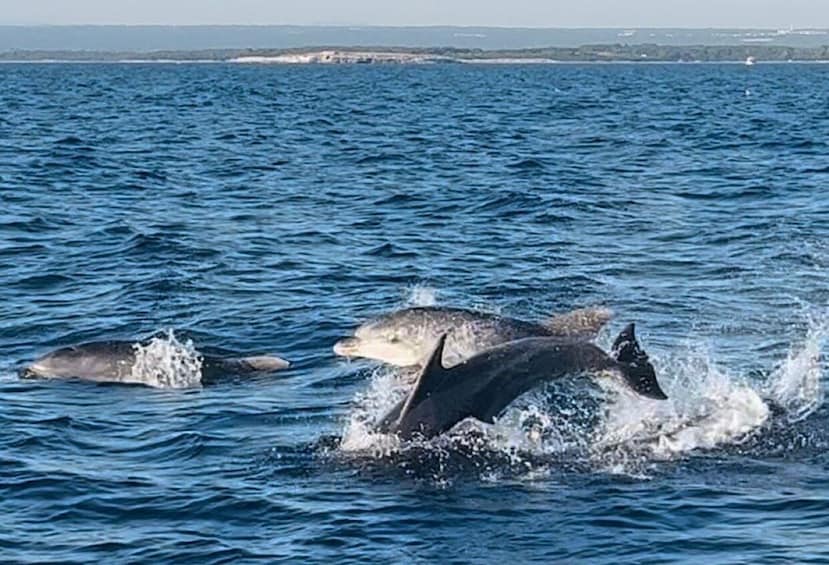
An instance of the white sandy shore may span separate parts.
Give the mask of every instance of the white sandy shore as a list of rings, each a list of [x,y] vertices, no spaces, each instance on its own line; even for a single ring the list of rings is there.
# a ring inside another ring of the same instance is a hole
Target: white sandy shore
[[[326,50],[313,52],[270,56],[250,56],[231,59],[228,62],[237,63],[270,64],[337,64],[360,63],[403,63],[408,64],[442,62],[450,62],[455,60],[451,58],[424,54],[362,51],[347,51]]]

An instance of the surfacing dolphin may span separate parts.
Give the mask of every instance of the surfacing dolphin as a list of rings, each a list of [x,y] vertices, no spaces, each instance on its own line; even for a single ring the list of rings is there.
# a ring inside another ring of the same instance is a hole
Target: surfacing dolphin
[[[611,317],[611,310],[599,307],[585,308],[556,315],[542,324],[491,314],[457,308],[439,307],[412,307],[385,314],[367,321],[355,329],[354,336],[342,339],[334,345],[334,352],[339,356],[367,358],[398,366],[422,366],[427,359],[435,343],[441,335],[446,334],[442,360],[443,366],[450,367],[487,349],[507,342],[530,337],[557,337],[583,341],[592,340]]]
[[[97,382],[143,384],[132,375],[137,358],[138,344],[127,341],[102,341],[61,348],[40,357],[21,371],[21,376],[25,378],[74,378]],[[210,384],[223,375],[270,372],[289,367],[290,362],[275,356],[231,357],[220,357],[200,354],[201,360],[201,384]]]
[[[491,348],[451,368],[446,368],[440,363],[448,339],[446,333],[440,337],[428,361],[419,374],[414,387],[407,397],[391,410],[379,425],[382,432],[398,434],[403,440],[418,436],[430,438],[447,431],[462,420],[471,417],[490,424],[514,399],[541,383],[569,375],[587,372],[609,374],[620,379],[638,394],[649,398],[662,400],[667,398],[658,383],[653,366],[635,338],[634,325],[630,324],[618,336],[609,355],[592,343],[547,337],[524,338]]]

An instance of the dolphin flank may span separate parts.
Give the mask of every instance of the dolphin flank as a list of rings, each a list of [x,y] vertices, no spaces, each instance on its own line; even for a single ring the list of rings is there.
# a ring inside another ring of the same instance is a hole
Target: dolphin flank
[[[25,378],[75,378],[98,382],[127,383],[136,383],[132,376],[132,369],[136,362],[137,343],[128,341],[102,341],[61,348],[40,357],[21,371],[21,376]],[[275,356],[223,357],[200,355],[202,363],[201,368],[201,382],[208,385],[222,375],[277,371],[291,366],[288,361]]]
[[[421,366],[427,359],[434,344],[441,335],[447,334],[442,361],[444,366],[450,367],[487,349],[514,340],[532,337],[556,337],[584,341],[592,340],[598,332],[611,318],[610,310],[600,307],[584,308],[556,315],[542,324],[496,315],[456,308],[438,307],[414,307],[400,310],[371,319],[359,326],[352,337],[342,339],[334,345],[334,352],[340,356],[369,358],[397,366]]]
[[[491,348],[451,368],[445,368],[441,362],[447,341],[447,334],[440,337],[429,359],[418,376],[414,387],[407,397],[391,410],[380,424],[381,431],[397,434],[405,440],[417,435],[429,438],[445,432],[468,416],[490,424],[516,398],[541,383],[569,375],[585,372],[604,373],[619,378],[640,395],[655,399],[667,399],[658,383],[653,367],[635,339],[634,325],[630,324],[618,335],[610,356],[593,343],[563,340],[553,337],[536,337],[524,338]]]

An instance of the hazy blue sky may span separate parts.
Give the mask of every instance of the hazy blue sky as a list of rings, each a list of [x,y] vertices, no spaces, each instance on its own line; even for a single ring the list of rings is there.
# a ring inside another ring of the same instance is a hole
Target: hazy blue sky
[[[27,24],[331,24],[356,25],[464,25],[552,27],[764,27],[768,28],[807,27],[829,27],[829,0],[0,0],[0,23]]]

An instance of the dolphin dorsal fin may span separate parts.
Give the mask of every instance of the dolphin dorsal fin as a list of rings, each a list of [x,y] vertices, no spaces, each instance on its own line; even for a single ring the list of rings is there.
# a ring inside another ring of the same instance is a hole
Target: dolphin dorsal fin
[[[593,339],[612,317],[612,312],[609,308],[595,306],[576,309],[569,312],[555,314],[543,323],[554,335],[587,339]]]
[[[646,353],[642,350],[637,341],[635,335],[635,327],[634,323],[630,323],[622,330],[614,342],[612,348],[613,357],[619,362],[624,363],[632,363],[643,358],[647,359]]]
[[[416,406],[432,393],[438,389],[443,380],[442,377],[447,371],[442,364],[442,360],[447,334],[445,333],[439,337],[431,354],[418,375],[416,379],[415,384],[400,412],[399,421],[405,416],[408,411]]]

